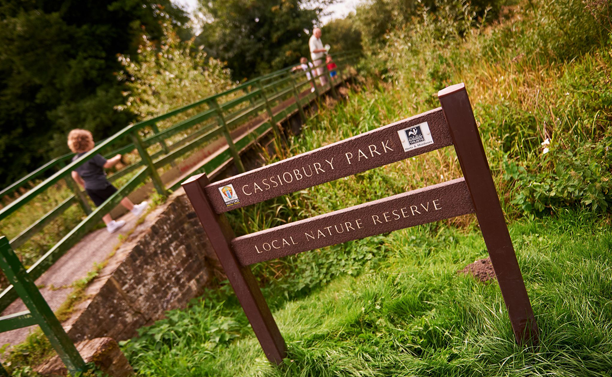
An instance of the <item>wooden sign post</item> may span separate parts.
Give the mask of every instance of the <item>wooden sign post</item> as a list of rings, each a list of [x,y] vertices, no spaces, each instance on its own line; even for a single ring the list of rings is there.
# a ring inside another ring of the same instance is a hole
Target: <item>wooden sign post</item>
[[[538,330],[488,165],[467,93],[462,83],[442,90],[438,94],[442,107],[300,155],[211,184],[205,174],[190,178],[183,186],[268,359],[279,364],[286,355],[286,346],[249,266],[256,263],[361,238],[471,213],[476,213],[507,308],[516,340],[520,343],[537,342]],[[464,176],[461,178],[258,232],[236,238],[224,215],[228,211],[402,160],[454,144]]]

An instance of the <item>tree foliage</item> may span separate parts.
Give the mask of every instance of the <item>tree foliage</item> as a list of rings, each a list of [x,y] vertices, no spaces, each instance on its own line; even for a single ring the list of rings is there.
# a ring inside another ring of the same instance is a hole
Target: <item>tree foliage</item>
[[[163,24],[164,33],[158,43],[143,35],[138,52],[138,60],[134,60],[125,55],[121,55],[119,59],[125,69],[120,72],[120,79],[126,80],[128,89],[126,104],[117,108],[122,111],[127,110],[141,119],[145,119],[166,113],[175,108],[192,103],[197,100],[225,90],[232,86],[229,71],[217,60],[210,58],[201,48],[193,48],[193,39],[186,41],[181,41],[175,30],[169,24]],[[177,122],[176,117],[172,117],[172,122]]]
[[[331,46],[330,54],[332,55],[337,52],[344,51],[358,51],[362,50],[362,35],[360,30],[356,26],[354,13],[350,13],[346,18],[340,19],[335,19],[329,22],[322,27],[322,40]]]
[[[310,4],[303,0],[200,0],[200,7],[206,19],[201,32],[196,39],[198,45],[203,45],[206,52],[216,58],[226,62],[236,80],[252,77],[256,74],[268,72],[297,62],[301,56],[309,56],[308,41],[312,29],[317,24],[319,15],[322,11],[321,7],[331,1],[324,1],[317,4]]]
[[[364,45],[368,48],[374,50],[385,44],[385,35],[390,31],[407,27],[423,14],[428,13],[434,15],[443,9],[445,17],[450,16],[454,18],[446,22],[453,22],[464,16],[467,7],[473,12],[469,15],[475,20],[485,16],[489,19],[497,18],[504,0],[387,0],[372,0],[361,3],[356,12],[356,25],[362,33]],[[448,8],[454,8],[454,12],[449,12]]]
[[[114,108],[123,103],[124,84],[113,74],[122,68],[116,57],[118,53],[135,53],[139,37],[145,32],[156,39],[163,33],[158,21],[162,15],[180,28],[187,19],[185,13],[171,4],[170,0],[118,0],[96,1],[4,0],[0,5],[0,158],[4,162],[0,167],[0,186],[4,186],[39,166],[51,157],[67,152],[65,136],[71,128],[86,128],[93,132],[96,139],[104,138],[127,125],[134,117],[129,111],[118,111]]]

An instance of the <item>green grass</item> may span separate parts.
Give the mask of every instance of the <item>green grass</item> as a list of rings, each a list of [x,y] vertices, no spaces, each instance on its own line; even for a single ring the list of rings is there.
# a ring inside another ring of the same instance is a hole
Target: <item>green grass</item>
[[[123,348],[135,368],[143,375],[204,376],[448,376],[512,375],[607,376],[612,362],[612,283],[609,278],[612,265],[611,217],[570,211],[555,217],[515,222],[510,228],[541,334],[540,346],[533,348],[517,346],[497,283],[484,284],[456,272],[470,263],[487,255],[479,230],[462,231],[451,227],[431,225],[394,232],[387,236],[353,243],[350,247],[330,248],[303,254],[314,254],[329,265],[343,261],[342,253],[359,255],[358,249],[371,241],[380,243],[358,263],[362,270],[355,276],[345,273],[323,286],[312,284],[309,294],[295,295],[290,286],[299,284],[301,276],[291,275],[268,285],[264,291],[289,348],[289,358],[279,368],[269,365],[232,292],[226,288],[195,304],[187,310],[168,312],[168,318],[143,331],[141,338],[129,341]],[[324,280],[327,272],[318,271],[318,275]]]
[[[389,33],[387,46],[365,60],[360,72],[368,72],[346,102],[320,112],[305,125],[302,136],[292,139],[288,156],[299,154],[439,106],[435,93],[450,83],[466,83],[486,151],[541,332],[540,345],[533,348],[516,345],[497,283],[481,284],[456,272],[466,265],[488,255],[472,215],[318,250],[252,266],[289,347],[289,357],[281,367],[269,365],[232,291],[226,283],[186,309],[167,313],[167,318],[141,330],[141,337],[123,343],[123,350],[140,375],[219,376],[609,376],[612,363],[612,294],[611,269],[612,141],[612,99],[609,88],[612,63],[610,30],[603,27],[610,22],[609,4],[595,1],[564,0],[548,3],[538,0],[514,5],[508,18],[468,27],[461,14],[442,14]],[[237,234],[244,234],[459,177],[461,173],[452,147],[352,176],[228,213]],[[601,12],[594,15],[584,7],[592,3],[603,3]],[[541,141],[550,138],[549,152],[544,155]]]

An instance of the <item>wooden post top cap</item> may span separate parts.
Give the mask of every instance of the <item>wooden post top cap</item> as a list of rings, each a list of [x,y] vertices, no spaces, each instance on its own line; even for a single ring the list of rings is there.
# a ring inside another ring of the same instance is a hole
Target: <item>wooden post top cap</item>
[[[203,174],[197,174],[190,177],[185,180],[181,185],[182,186],[183,186],[194,181],[196,181],[201,177],[204,175],[206,175],[206,173],[201,173]]]
[[[464,83],[460,83],[445,88],[439,91],[438,93],[438,97],[440,97],[453,93],[457,91],[463,90],[466,88],[465,87]]]

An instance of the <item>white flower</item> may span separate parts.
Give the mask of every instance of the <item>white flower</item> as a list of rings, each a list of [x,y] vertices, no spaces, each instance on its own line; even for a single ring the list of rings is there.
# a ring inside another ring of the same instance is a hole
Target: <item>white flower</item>
[[[549,148],[544,148],[543,152],[541,153],[544,154],[545,154],[549,152]]]
[[[547,138],[540,144],[543,146],[551,145],[550,144],[550,140],[551,139]]]

